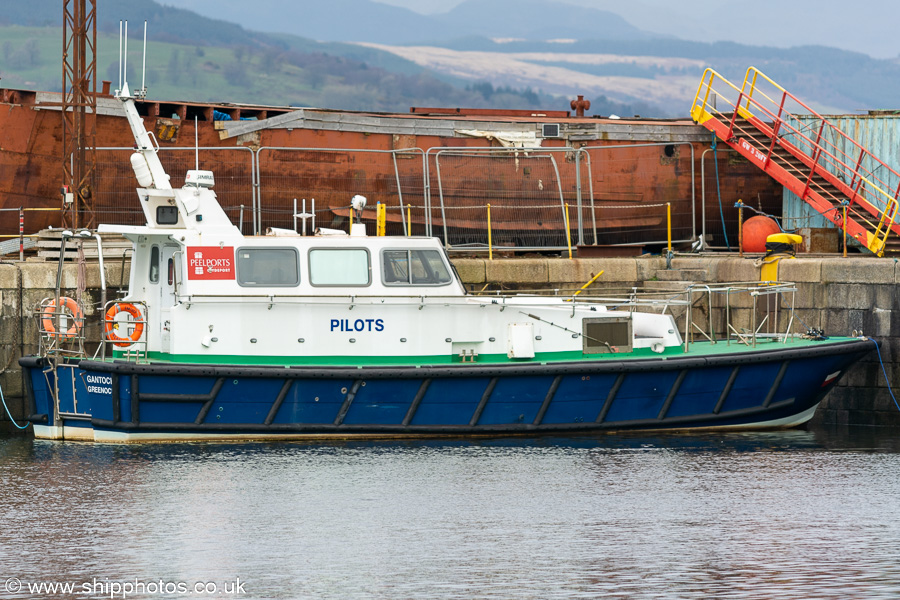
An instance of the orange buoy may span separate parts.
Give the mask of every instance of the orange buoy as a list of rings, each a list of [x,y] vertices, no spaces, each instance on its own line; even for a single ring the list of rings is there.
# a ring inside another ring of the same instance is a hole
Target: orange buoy
[[[745,252],[757,252],[761,253],[766,251],[766,240],[769,235],[781,233],[781,231],[775,220],[769,217],[759,215],[750,218],[743,223],[742,237],[742,250]]]

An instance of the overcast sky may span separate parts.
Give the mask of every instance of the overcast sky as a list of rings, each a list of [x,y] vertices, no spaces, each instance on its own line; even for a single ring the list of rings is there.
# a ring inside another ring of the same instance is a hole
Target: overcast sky
[[[749,2],[734,0],[559,0],[568,4],[607,10],[618,14],[640,29],[696,41],[732,41],[746,44],[785,47],[801,45],[825,45],[864,53],[879,58],[897,58],[900,54],[900,0],[858,0],[852,3],[841,0],[755,0]],[[375,0],[383,3],[403,7],[422,13],[446,12],[464,0]]]

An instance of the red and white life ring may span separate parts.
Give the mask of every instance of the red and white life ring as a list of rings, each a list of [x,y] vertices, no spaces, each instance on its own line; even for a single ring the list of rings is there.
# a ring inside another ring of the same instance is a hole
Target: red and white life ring
[[[72,298],[63,296],[59,298],[59,307],[54,299],[42,309],[42,327],[44,332],[48,334],[51,338],[62,339],[70,339],[76,336],[80,331],[84,321],[82,310],[76,301]],[[56,319],[61,316],[58,310],[67,310],[73,317],[70,326],[64,331],[56,331]]]
[[[144,321],[143,316],[139,308],[130,303],[114,303],[107,311],[105,315],[105,334],[108,340],[112,341],[116,346],[125,347],[129,346],[141,338],[144,328]],[[134,329],[129,336],[123,337],[116,334],[119,324],[115,319],[117,315],[124,312],[130,314],[133,320]]]

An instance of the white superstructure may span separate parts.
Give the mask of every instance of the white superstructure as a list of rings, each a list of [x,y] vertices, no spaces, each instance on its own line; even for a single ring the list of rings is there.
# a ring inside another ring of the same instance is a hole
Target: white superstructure
[[[212,172],[192,170],[181,188],[173,188],[160,162],[152,135],[147,132],[126,87],[120,95],[138,147],[131,161],[141,187],[136,190],[147,226],[101,226],[100,231],[120,233],[135,243],[128,296],[123,301],[140,306],[147,326],[137,345],[144,351],[176,360],[256,361],[294,363],[330,357],[362,357],[366,360],[413,359],[477,361],[487,356],[518,360],[535,360],[561,353],[615,353],[644,347],[659,352],[682,343],[671,315],[608,310],[603,306],[557,298],[534,296],[492,297],[467,295],[437,239],[413,237],[368,237],[363,223],[354,223],[351,235],[298,236],[281,230],[270,236],[244,236],[231,222],[217,201]],[[591,336],[585,325],[607,319],[610,326]],[[366,199],[355,196],[351,206],[359,215]]]

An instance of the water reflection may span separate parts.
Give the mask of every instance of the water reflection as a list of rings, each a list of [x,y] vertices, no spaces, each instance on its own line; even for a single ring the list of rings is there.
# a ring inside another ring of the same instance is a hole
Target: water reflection
[[[748,434],[630,435],[566,438],[392,442],[101,445],[41,442],[18,438],[0,440],[0,565],[0,580],[14,576],[25,582],[215,582],[244,581],[242,598],[762,598],[894,598],[900,595],[900,526],[894,516],[900,494],[900,442],[884,430],[842,429]],[[13,595],[0,590],[1,597],[41,597],[23,590]],[[104,589],[72,598],[110,597]]]

